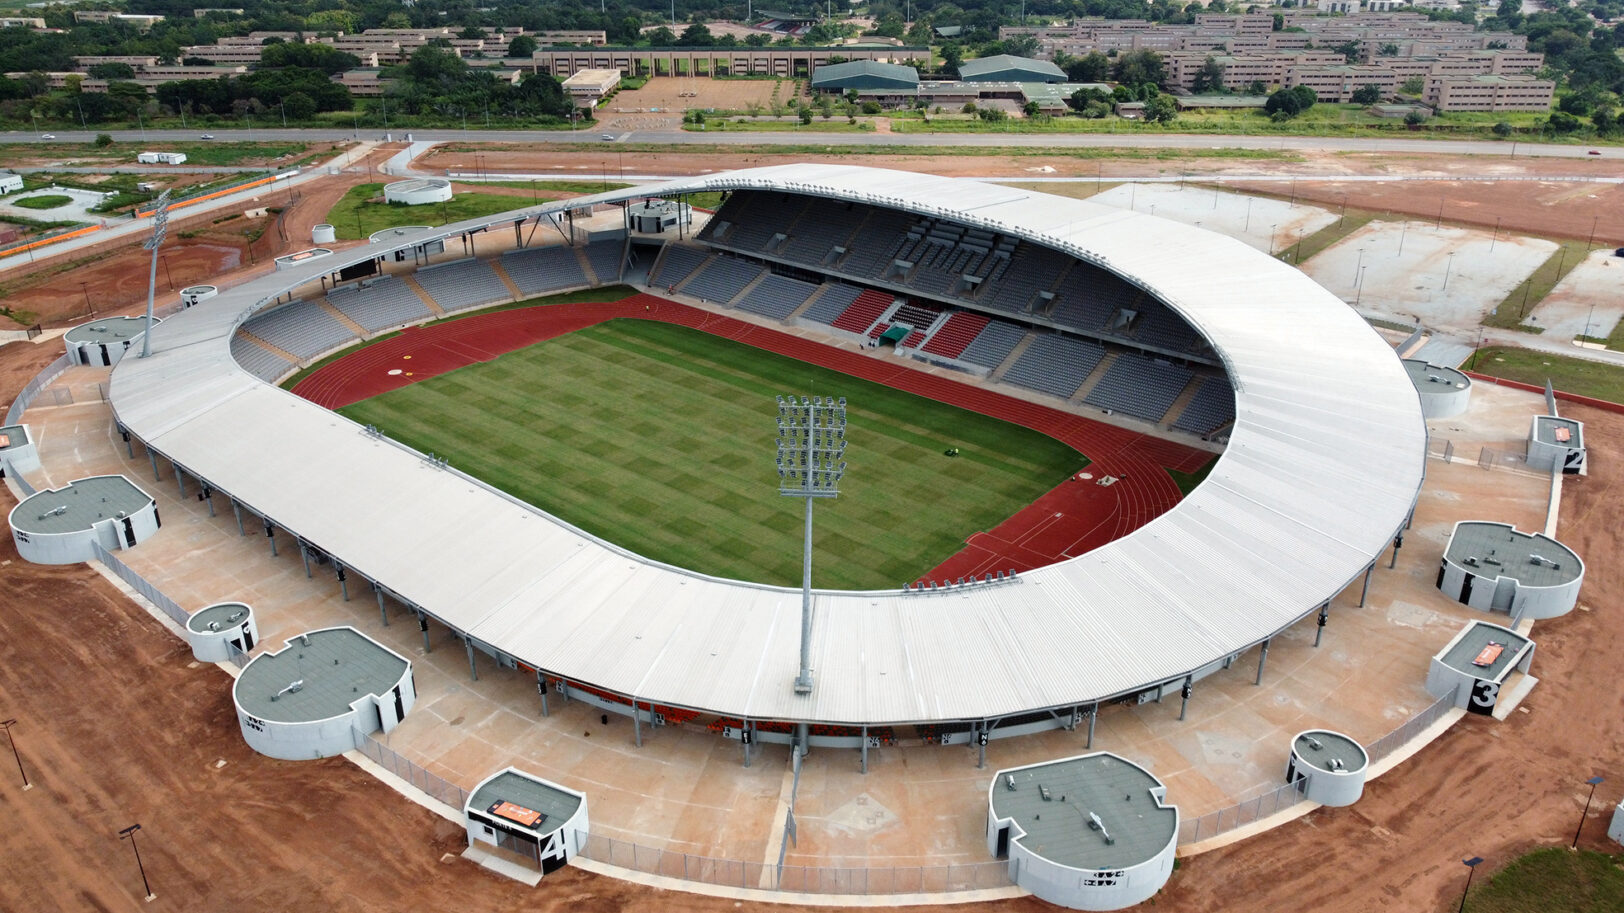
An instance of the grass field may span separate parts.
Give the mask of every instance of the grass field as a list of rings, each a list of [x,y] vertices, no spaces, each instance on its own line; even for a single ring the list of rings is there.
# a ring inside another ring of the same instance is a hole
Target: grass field
[[[889,588],[917,578],[960,549],[966,536],[999,523],[1089,462],[1069,447],[1036,432],[686,328],[654,322],[617,319],[355,404],[339,411],[414,447],[449,458],[451,464],[600,537],[651,558],[717,576],[788,585],[800,583],[803,501],[779,496],[774,466],[776,393],[843,395],[849,398],[848,471],[839,498],[816,506],[814,585],[839,588]]]
[[[457,193],[449,202],[409,206],[384,203],[381,199],[384,183],[369,183],[353,187],[327,214],[326,221],[334,226],[337,238],[343,240],[359,240],[383,229],[411,225],[442,225],[531,206],[531,201],[519,197],[468,192]]]
[[[1572,357],[1520,348],[1489,346],[1481,349],[1463,365],[1463,369],[1543,387],[1548,377],[1556,390],[1595,398],[1617,403],[1624,403],[1624,370],[1616,366]]]
[[[1465,908],[1470,913],[1624,913],[1624,873],[1616,856],[1589,850],[1573,852],[1564,846],[1538,849],[1519,858],[1495,874],[1485,883],[1473,886]]]

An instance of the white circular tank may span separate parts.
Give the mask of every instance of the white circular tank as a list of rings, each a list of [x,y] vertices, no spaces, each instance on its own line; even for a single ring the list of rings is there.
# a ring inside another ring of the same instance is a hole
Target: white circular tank
[[[191,615],[186,625],[186,636],[196,659],[201,662],[223,662],[231,658],[231,646],[245,653],[251,650],[258,639],[257,625],[250,605],[238,602],[224,602],[208,606]]]
[[[334,226],[326,223],[314,225],[311,233],[313,242],[319,244],[336,242],[336,232]]]
[[[1336,807],[1351,805],[1361,797],[1368,769],[1368,755],[1359,743],[1347,735],[1327,730],[1309,730],[1294,736],[1287,772],[1287,782],[1302,779],[1305,798],[1323,805]]]
[[[213,285],[196,285],[181,289],[180,294],[183,306],[189,308],[218,295],[218,287]]]
[[[448,201],[452,199],[452,185],[449,180],[441,178],[419,178],[390,183],[384,187],[385,202],[409,205],[421,205],[438,202]]]

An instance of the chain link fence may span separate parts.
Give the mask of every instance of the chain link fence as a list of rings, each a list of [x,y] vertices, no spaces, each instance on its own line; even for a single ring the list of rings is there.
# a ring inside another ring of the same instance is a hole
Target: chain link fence
[[[53,382],[74,363],[65,352],[46,367],[20,390],[8,409],[5,421],[5,425],[14,425],[19,423],[23,414],[45,388]]]
[[[461,815],[470,792],[415,764],[367,734],[352,729],[355,749],[398,777],[440,802],[451,807],[457,814]]]

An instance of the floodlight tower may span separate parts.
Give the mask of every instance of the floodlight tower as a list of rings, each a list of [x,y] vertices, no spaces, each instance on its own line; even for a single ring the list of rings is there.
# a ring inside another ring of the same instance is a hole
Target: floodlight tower
[[[152,236],[143,244],[144,248],[152,252],[151,266],[149,276],[149,291],[146,312],[146,325],[140,357],[144,358],[150,355],[150,343],[154,320],[154,307],[156,272],[158,263],[158,251],[166,237],[168,216],[167,212],[170,190],[165,189],[156,200],[157,208],[153,214],[154,223]]]
[[[809,665],[811,628],[811,589],[813,501],[817,498],[837,498],[839,484],[847,465],[842,458],[845,450],[846,398],[777,396],[777,466],[780,479],[779,491],[782,496],[805,498],[805,531],[803,561],[803,595],[799,671],[793,686],[797,694],[810,694],[813,686]]]

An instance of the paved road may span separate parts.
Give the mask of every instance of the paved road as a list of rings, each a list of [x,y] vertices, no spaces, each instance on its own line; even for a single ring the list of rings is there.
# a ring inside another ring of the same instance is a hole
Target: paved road
[[[1229,148],[1307,152],[1369,152],[1573,158],[1588,158],[1591,147],[1503,141],[1291,136],[1282,137],[1166,134],[909,134],[789,132],[737,132],[637,131],[607,134],[586,131],[438,130],[411,129],[414,140],[437,142],[532,142],[602,144],[604,134],[613,137],[612,142],[669,145],[800,145],[920,147],[929,146],[1052,148],[1058,149],[1135,147],[1184,149]],[[311,141],[384,140],[384,131],[266,129],[218,134],[218,141]],[[109,131],[115,140],[127,142],[196,141],[200,134],[190,130],[148,130],[142,131]],[[95,131],[66,131],[55,134],[55,142],[91,142]],[[13,131],[0,133],[0,142],[42,142],[38,134]],[[1624,147],[1595,147],[1601,159],[1624,160]],[[408,131],[392,131],[394,139],[403,140]]]

